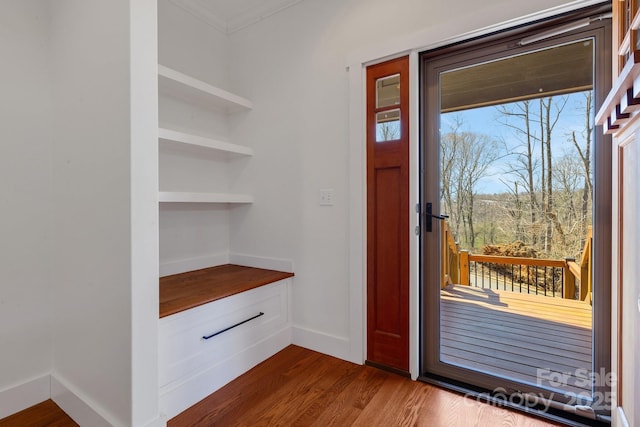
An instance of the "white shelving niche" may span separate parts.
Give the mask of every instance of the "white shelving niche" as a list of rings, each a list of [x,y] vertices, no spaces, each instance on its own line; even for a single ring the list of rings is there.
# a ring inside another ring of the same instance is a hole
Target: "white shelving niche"
[[[172,418],[292,343],[291,312],[292,262],[257,254],[235,251],[232,245],[237,229],[253,208],[252,181],[248,168],[258,167],[254,154],[253,143],[244,143],[245,127],[255,126],[252,101],[221,88],[234,81],[227,68],[228,44],[227,37],[175,5],[173,0],[159,1],[159,60],[163,65],[158,65],[159,259],[159,381],[159,407],[167,419]],[[255,151],[266,148],[256,140]]]
[[[252,102],[242,97],[160,64],[158,64],[158,78],[159,94],[165,96],[176,99],[194,107],[216,114],[230,115],[238,112],[251,110],[253,106]],[[253,156],[253,150],[248,147],[232,143],[219,138],[206,137],[196,134],[195,129],[193,133],[161,126],[158,132],[159,143],[163,146],[171,146],[180,150],[182,146],[185,152],[196,150],[204,155],[208,152],[214,152],[240,156]],[[247,204],[253,203],[252,195],[230,193],[226,191],[220,192],[186,191],[164,191],[160,190],[159,197],[159,203],[182,203]]]
[[[184,144],[199,147],[205,149],[216,150],[224,152],[248,156],[253,156],[253,151],[251,148],[239,145],[216,139],[208,138],[196,135],[163,128],[159,128],[159,141],[170,144]]]
[[[253,203],[253,198],[251,195],[241,194],[219,193],[186,192],[161,192],[159,194],[159,202],[164,203],[218,203],[241,204],[248,204]]]
[[[172,69],[162,65],[158,65],[158,71],[159,93],[181,99],[189,103],[206,108],[211,108],[228,113],[232,113],[244,110],[249,110],[253,108],[252,102],[244,98]]]

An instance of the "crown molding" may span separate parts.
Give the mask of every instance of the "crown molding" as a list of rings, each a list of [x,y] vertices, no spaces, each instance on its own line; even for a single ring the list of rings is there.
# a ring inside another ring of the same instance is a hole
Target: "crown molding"
[[[206,6],[205,0],[169,0],[174,4],[219,31],[228,35],[232,33],[246,28],[271,16],[283,10],[302,2],[304,0],[271,0],[261,7],[253,7],[245,11],[227,19],[222,17],[210,8]]]
[[[302,2],[304,0],[280,0],[278,1],[271,1],[265,6],[258,8],[254,8],[228,20],[227,23],[227,30],[229,34],[241,30],[261,21],[273,15],[297,4]]]
[[[218,16],[205,6],[198,0],[169,0],[174,4],[205,23],[211,26],[217,30],[225,34],[228,34],[228,29],[226,21]]]

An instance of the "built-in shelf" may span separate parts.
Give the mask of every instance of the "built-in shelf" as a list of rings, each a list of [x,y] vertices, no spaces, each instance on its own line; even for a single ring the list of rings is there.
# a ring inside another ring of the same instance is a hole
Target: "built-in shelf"
[[[228,264],[164,277],[160,277],[160,318],[173,314],[233,295],[252,289],[292,277],[294,273]]]
[[[207,108],[212,108],[229,113],[245,110],[249,110],[253,108],[252,102],[244,98],[184,74],[162,65],[158,65],[158,75],[159,93],[184,100],[191,104]]]
[[[186,133],[163,128],[159,128],[159,141],[178,144],[184,144],[231,153],[249,156],[253,156],[253,151],[251,148],[223,141]]]
[[[244,204],[248,204],[253,203],[253,198],[251,195],[241,194],[217,193],[185,192],[165,192],[161,191],[159,194],[159,203],[221,203]]]

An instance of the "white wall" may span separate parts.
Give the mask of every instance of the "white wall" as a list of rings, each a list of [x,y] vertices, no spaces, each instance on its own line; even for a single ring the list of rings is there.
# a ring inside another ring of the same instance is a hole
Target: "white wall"
[[[209,83],[223,88],[227,86],[229,80],[228,63],[227,65],[228,44],[226,35],[220,32],[193,14],[178,6],[171,0],[158,0],[158,24],[159,28],[158,41],[158,57],[159,63]]]
[[[229,242],[229,216],[232,212],[225,206],[211,205],[207,206],[163,204],[160,209],[160,253],[161,275],[228,262]],[[223,89],[228,89],[228,41],[225,34],[217,30],[170,0],[159,0],[158,4],[159,26],[159,63]],[[229,159],[227,155],[182,147],[178,149],[162,144],[160,148],[160,191],[229,192],[230,188],[228,173],[229,169],[245,163],[243,159]],[[217,139],[229,140],[229,133],[226,115],[194,106],[168,97],[161,96],[159,108],[159,126]]]
[[[37,0],[3,1],[0,16],[0,88],[0,180],[2,187],[0,199],[0,269],[2,276],[0,283],[0,392],[50,372],[52,351],[50,321],[51,316],[50,301],[54,284],[51,276],[52,148],[50,133],[51,95],[49,90],[47,53],[48,45],[48,2]],[[0,418],[4,417],[1,410],[5,402],[0,402]]]
[[[159,302],[158,274],[159,246],[158,226],[159,222],[158,201],[158,84],[157,80],[158,46],[157,0],[129,0],[130,11],[129,25],[130,37],[130,103],[131,107],[130,142],[131,158],[128,166],[131,172],[130,194],[131,202],[131,311],[132,319],[131,330],[132,350],[130,363],[131,369],[131,425],[148,427],[165,425],[159,410],[159,366],[158,362]]]
[[[55,291],[52,296],[54,341],[53,376],[112,425],[131,425],[134,420],[139,423],[157,418],[157,264],[152,258],[157,256],[157,243],[154,239],[157,216],[155,173],[157,166],[155,106],[155,4],[149,1],[129,0],[60,0],[51,7],[51,54],[54,109],[54,152],[53,156],[55,208],[53,212],[54,248],[53,252]],[[76,408],[62,406],[72,416]]]
[[[129,107],[128,6],[125,1],[108,2],[67,0],[58,2],[52,9],[51,57],[55,105],[54,114],[54,195],[56,202],[54,221],[56,291],[52,300],[54,307],[54,374],[113,424],[126,426],[131,409],[130,381],[131,329],[130,200]]]
[[[236,185],[255,194],[256,203],[244,213],[231,218],[231,249],[236,252],[293,259],[295,268],[293,320],[302,342],[316,342],[315,348],[343,358],[350,339],[362,339],[349,334],[349,286],[362,287],[363,283],[349,284],[350,268],[361,268],[349,260],[349,210],[353,208],[349,200],[362,194],[349,194],[350,176],[363,176],[363,171],[349,170],[349,126],[361,126],[361,123],[349,123],[349,76],[345,66],[373,60],[383,56],[428,45],[492,25],[566,3],[562,0],[544,0],[533,2],[514,2],[510,0],[461,1],[457,2],[402,0],[391,3],[385,0],[306,0],[252,26],[230,35],[231,86],[241,89],[256,105],[250,116],[232,128],[233,139],[254,148],[256,155],[248,169],[237,177]],[[335,191],[335,206],[318,206],[319,190],[332,187]]]

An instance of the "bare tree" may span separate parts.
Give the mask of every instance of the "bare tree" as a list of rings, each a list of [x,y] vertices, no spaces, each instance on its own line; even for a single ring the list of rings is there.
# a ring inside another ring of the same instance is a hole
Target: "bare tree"
[[[514,131],[516,138],[521,140],[524,146],[523,152],[515,152],[516,162],[505,172],[515,175],[516,179],[513,183],[513,187],[507,184],[512,194],[518,194],[518,183],[524,188],[529,197],[529,207],[530,223],[533,227],[537,221],[536,213],[539,209],[539,205],[536,194],[537,194],[536,181],[534,176],[539,163],[534,153],[536,138],[532,131],[532,125],[534,120],[530,111],[530,101],[521,101],[523,102],[506,105],[501,105],[497,107],[498,112],[503,115],[504,119],[502,124]],[[537,241],[537,237],[534,232],[531,236],[531,244],[535,245]],[[510,122],[514,118],[517,124]]]
[[[584,96],[584,114],[585,123],[584,130],[580,136],[584,143],[582,147],[579,141],[576,132],[572,132],[571,138],[579,156],[583,166],[584,184],[582,192],[582,203],[581,207],[582,223],[581,236],[582,234],[582,241],[581,246],[584,246],[584,239],[586,238],[587,230],[591,218],[590,207],[592,204],[593,190],[591,168],[591,143],[593,131],[593,123],[592,119],[593,109],[593,95],[592,91],[587,91]]]
[[[546,150],[546,201],[544,213],[546,220],[546,228],[544,250],[551,253],[552,248],[553,230],[554,228],[563,246],[566,244],[565,233],[554,209],[553,172],[552,139],[553,131],[566,105],[568,98],[567,96],[556,97],[539,98],[541,113],[540,120],[541,124],[542,144]]]
[[[562,243],[565,239],[565,233],[554,206],[553,151],[554,130],[560,118],[568,100],[567,96],[537,98],[537,113],[533,112],[532,105],[535,101],[527,100],[495,107],[502,116],[502,123],[514,132],[515,140],[520,142],[520,149],[515,150],[516,161],[512,163],[506,172],[514,176],[516,182],[521,185],[529,197],[530,237],[530,244],[536,247],[540,243],[541,249],[548,253],[552,250],[552,245],[554,233]],[[517,191],[511,185],[510,191],[513,195]]]
[[[454,232],[459,240],[462,233],[466,242],[472,249],[475,245],[474,212],[478,181],[487,175],[487,171],[499,156],[498,146],[497,142],[486,135],[463,131],[461,118],[456,117],[449,132],[441,136],[441,157],[442,199],[452,218]]]

